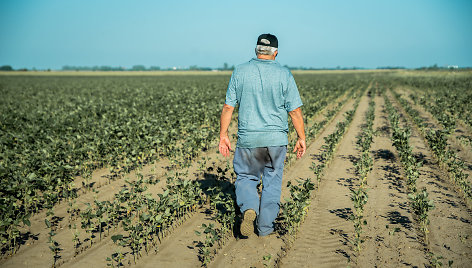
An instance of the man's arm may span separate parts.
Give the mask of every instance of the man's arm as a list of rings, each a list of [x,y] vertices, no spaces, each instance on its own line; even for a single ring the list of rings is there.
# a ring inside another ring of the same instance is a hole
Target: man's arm
[[[228,130],[234,108],[235,107],[229,106],[231,105],[224,104],[221,115],[220,122],[220,137],[219,150],[220,152],[224,157],[229,156],[229,151],[231,151],[232,150],[228,134]]]
[[[294,110],[290,112],[289,113],[290,116],[293,124],[298,136],[298,139],[294,149],[293,152],[297,152],[297,159],[299,159],[305,154],[306,150],[306,146],[305,135],[304,126],[303,115],[300,107],[299,107]]]

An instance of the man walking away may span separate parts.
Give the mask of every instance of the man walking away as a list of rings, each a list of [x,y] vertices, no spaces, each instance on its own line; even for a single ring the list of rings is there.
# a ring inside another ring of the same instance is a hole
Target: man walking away
[[[254,222],[257,217],[257,228],[259,236],[266,236],[274,231],[274,223],[279,211],[284,161],[286,156],[288,141],[288,114],[290,116],[299,138],[294,149],[298,159],[304,155],[306,148],[303,118],[301,110],[302,102],[300,98],[297,86],[291,73],[287,68],[281,66],[275,59],[278,53],[278,40],[273,34],[263,34],[258,37],[255,51],[257,56],[246,63],[237,66],[233,72],[229,83],[221,116],[219,152],[226,157],[232,149],[227,133],[234,107],[239,103],[238,128],[238,137],[233,164],[237,178],[235,184],[237,203],[243,215],[243,219],[240,230],[242,235],[247,236],[254,232]],[[262,178],[263,187],[260,199],[257,190],[257,186]]]

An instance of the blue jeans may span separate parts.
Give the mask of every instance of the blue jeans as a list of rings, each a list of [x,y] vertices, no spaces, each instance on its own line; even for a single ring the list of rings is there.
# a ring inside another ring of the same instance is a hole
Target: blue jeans
[[[279,212],[282,181],[284,162],[286,156],[287,146],[277,146],[254,148],[236,148],[233,164],[237,178],[235,183],[236,199],[238,205],[243,213],[248,209],[253,209],[257,215],[257,228],[260,236],[268,235],[274,231],[274,222]],[[263,187],[261,197],[259,198],[257,187],[261,179]]]

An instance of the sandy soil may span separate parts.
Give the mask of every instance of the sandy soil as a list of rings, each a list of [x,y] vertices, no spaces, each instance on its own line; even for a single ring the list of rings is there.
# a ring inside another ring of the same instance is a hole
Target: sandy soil
[[[355,177],[353,164],[352,160],[357,156],[355,141],[363,121],[363,116],[367,110],[368,104],[368,100],[367,96],[363,96],[360,102],[351,125],[342,140],[338,146],[338,152],[334,157],[321,182],[314,198],[307,216],[297,235],[297,237],[286,257],[282,259],[281,267],[315,267],[311,265],[316,264],[316,267],[327,267],[346,266],[351,257],[350,248],[348,240],[353,231],[353,225],[348,219],[352,209],[352,204],[350,198],[350,188],[354,185],[353,178]]]
[[[260,238],[255,235],[245,239],[230,241],[229,245],[220,252],[211,267],[264,267],[263,257],[270,255],[273,260],[280,254],[281,248],[285,245],[281,238],[274,235],[264,238]],[[313,160],[319,153],[324,142],[324,138],[334,131],[337,122],[343,121],[344,113],[352,108],[355,100],[350,100],[338,113],[332,120],[308,147],[306,154],[302,159],[296,161],[284,175],[284,181],[282,189],[282,200],[290,195],[286,184],[289,180],[296,184],[296,179],[303,179],[313,177],[313,172],[310,168]],[[322,116],[318,119],[322,120]]]
[[[390,100],[402,115],[403,123],[412,126],[412,134],[410,138],[410,144],[416,157],[422,160],[423,165],[420,169],[420,177],[417,182],[418,189],[426,188],[430,199],[434,201],[435,207],[429,215],[429,233],[424,240],[427,253],[431,253],[436,257],[441,256],[446,264],[451,259],[457,267],[468,267],[472,261],[472,227],[472,210],[468,208],[462,196],[458,194],[457,189],[439,168],[428,147],[418,129],[390,94]]]
[[[367,224],[365,228],[365,238],[364,248],[357,259],[357,267],[395,267],[410,266],[423,267],[428,261],[422,245],[414,227],[414,221],[407,203],[406,182],[402,174],[401,165],[398,161],[399,157],[390,139],[389,123],[384,104],[384,98],[376,96],[374,100],[376,104],[375,116],[373,128],[377,133],[371,146],[371,151],[374,161],[372,170],[367,178],[369,199],[366,204],[364,213]]]
[[[155,196],[156,194],[161,192],[166,183],[166,176],[174,171],[169,169],[170,161],[164,159],[155,163],[144,166],[140,171],[135,170],[128,174],[123,175],[108,183],[108,177],[110,173],[108,169],[101,169],[94,172],[90,181],[93,185],[93,191],[86,191],[81,188],[79,191],[79,197],[75,199],[75,207],[83,210],[87,203],[93,204],[94,200],[104,201],[113,199],[115,194],[120,191],[125,184],[125,179],[132,181],[137,179],[136,173],[140,172],[146,178],[152,177],[159,180],[155,185],[148,185],[148,192]],[[35,215],[31,219],[31,226],[23,231],[31,234],[28,240],[24,241],[24,245],[20,247],[18,251],[13,257],[4,259],[0,261],[0,267],[47,267],[51,265],[52,261],[51,253],[49,249],[47,230],[44,221],[46,217],[46,210]],[[80,262],[80,258],[74,256],[74,245],[72,240],[74,229],[69,229],[69,225],[71,226],[76,225],[81,235],[80,236],[81,241],[85,241],[87,237],[84,231],[80,229],[80,218],[69,219],[67,210],[69,206],[67,201],[63,201],[54,207],[54,215],[58,219],[55,239],[60,245],[62,249],[58,263],[63,265],[73,260],[76,264]],[[199,162],[203,158],[207,159],[206,169],[209,165],[226,167],[228,159],[224,159],[218,154],[216,142],[208,152],[202,154],[186,171],[188,174],[187,178],[195,180],[201,178],[203,174]],[[102,263],[106,266],[105,259],[116,249],[110,239],[104,239],[100,241],[98,237],[93,240],[93,249],[90,250],[90,242],[82,244],[79,256],[87,256],[93,252],[96,255],[103,254],[96,258],[95,262]],[[231,133],[236,133],[236,124],[232,124],[229,131]],[[75,184],[79,187],[84,178],[76,178]],[[110,231],[109,237],[120,232],[119,228],[118,231]],[[233,144],[235,144],[234,138],[230,135]]]
[[[472,183],[472,145],[466,145],[460,142],[459,137],[462,135],[472,136],[472,132],[468,128],[463,125],[456,122],[456,126],[455,130],[448,139],[448,145],[459,157],[463,161],[465,165],[464,173],[469,174],[468,180]],[[396,90],[401,94],[402,94],[403,98],[407,100],[413,108],[419,112],[419,115],[424,121],[430,129],[444,129],[438,121],[432,114],[427,111],[420,105],[415,105],[409,96],[410,90],[405,88],[401,88]]]
[[[413,131],[410,140],[414,155],[423,161],[418,182],[418,190],[425,186],[435,206],[429,217],[430,221],[428,237],[423,237],[409,206],[403,168],[390,139],[390,131],[383,98],[379,96],[373,97],[376,104],[374,126],[377,133],[370,148],[374,166],[367,179],[369,197],[364,213],[367,224],[364,228],[362,250],[356,254],[349,243],[354,233],[353,223],[348,219],[353,209],[349,189],[358,185],[353,164],[360,153],[355,143],[356,137],[362,130],[370,97],[363,95],[351,124],[350,124],[320,182],[312,193],[312,203],[306,218],[300,227],[291,247],[287,246],[282,238],[275,236],[260,238],[254,235],[246,239],[230,238],[218,253],[210,267],[257,267],[274,266],[274,260],[278,259],[282,267],[429,267],[432,261],[439,260],[446,266],[449,260],[453,261],[453,267],[471,267],[472,259],[472,213],[445,173],[438,166],[427,145],[412,121],[403,111],[390,92],[388,97],[402,115],[401,124],[411,126]],[[194,231],[200,229],[201,224],[213,222],[203,207],[190,215],[179,225],[154,249],[140,258],[135,265],[132,261],[125,266],[150,267],[200,267],[194,241],[199,240]],[[63,202],[54,207],[55,215],[59,218],[56,239],[63,249],[59,263],[63,267],[104,267],[108,256],[118,248],[109,238],[114,232],[101,240],[94,238],[93,246],[88,248],[84,245],[81,253],[74,258],[71,231],[68,227],[70,223],[81,224],[77,219],[68,220],[67,202]],[[48,246],[43,212],[33,216],[29,230],[31,236],[13,257],[0,260],[0,267],[51,267],[52,259]],[[282,192],[283,198],[288,196],[287,181],[295,181],[300,178],[314,178],[312,163],[317,161],[326,137],[335,130],[336,123],[343,120],[345,111],[352,109],[355,100],[349,100],[336,115],[310,143],[306,156],[286,167]],[[98,192],[82,191],[76,202],[80,209],[96,199],[109,201],[125,182],[122,177],[108,183],[107,170],[98,170],[93,175],[94,187]],[[233,160],[219,157],[215,146],[200,157],[209,160],[202,166],[196,160],[189,169],[187,178],[197,180],[214,175],[215,171],[204,171],[208,167],[226,167]],[[145,166],[140,172],[146,177],[152,176],[160,181],[147,190],[154,195],[162,191],[168,171],[169,161],[163,160],[154,164]],[[433,127],[438,127],[437,122],[422,109],[422,116],[431,123]],[[325,112],[320,112],[310,122],[322,121]],[[123,177],[136,178],[136,171]],[[234,122],[229,133],[236,133]],[[85,239],[85,232],[81,231],[81,239]],[[326,108],[334,106],[339,99]]]
[[[139,261],[138,267],[143,267],[152,266],[156,264],[164,264],[168,267],[195,267],[199,265],[199,261],[197,257],[197,250],[194,246],[194,241],[201,239],[194,234],[194,230],[199,230],[202,223],[207,223],[209,217],[199,217],[201,218],[191,219],[192,223],[179,228],[178,234],[173,234],[168,238],[176,243],[164,243],[160,246],[161,250],[156,254],[146,256]],[[254,235],[246,239],[239,239],[239,237],[234,237],[227,241],[225,246],[217,255],[211,266],[215,267],[248,266],[258,266],[262,265],[261,261],[263,256],[271,253],[275,255],[283,245],[283,241],[274,237],[270,237],[265,239],[261,239]],[[322,132],[316,140],[309,148],[313,148],[314,143],[324,137],[324,133],[334,130],[334,123],[330,123]],[[311,120],[311,123],[321,121],[324,117],[324,111],[330,109],[334,104],[328,106]],[[293,170],[297,170],[297,167],[307,167],[308,162],[295,161],[289,168],[289,172]],[[343,108],[332,121],[340,120],[342,113],[348,108]],[[295,180],[296,176],[285,176],[285,180]],[[283,193],[287,193],[286,186]],[[317,151],[312,149],[313,152]]]
[[[58,220],[55,239],[62,249],[58,263],[64,266],[85,267],[91,264],[101,263],[106,267],[105,258],[119,248],[108,239],[113,235],[120,233],[120,229],[104,234],[103,240],[95,238],[91,247],[89,242],[82,244],[79,256],[74,257],[72,237],[74,230],[69,229],[69,225],[77,225],[81,234],[80,238],[82,241],[86,240],[85,231],[80,230],[80,219],[69,219],[67,210],[69,206],[67,202],[63,201],[54,207],[54,213]],[[78,197],[75,201],[75,208],[84,209],[87,203],[92,203],[96,200],[113,200],[115,193],[120,191],[125,183],[123,179],[136,180],[138,172],[146,178],[152,177],[160,181],[154,185],[149,185],[148,192],[154,195],[161,192],[166,183],[165,178],[174,171],[169,170],[170,162],[165,159],[145,166],[139,171],[134,171],[110,181],[107,177],[111,175],[108,169],[101,169],[93,172],[91,181],[94,191],[86,190],[82,186],[83,178],[77,177],[74,184],[79,186]],[[31,227],[22,231],[32,233],[30,237],[12,258],[7,258],[0,261],[1,267],[48,267],[52,262],[52,258],[47,241],[47,231],[44,221],[46,217],[46,211],[34,215],[31,219]],[[187,262],[190,267],[198,266],[197,254],[195,249],[189,250],[193,245],[193,241],[197,239],[193,230],[198,230],[203,222],[208,221],[208,217],[201,219],[203,208],[197,215],[192,216],[190,222],[178,227],[178,235],[187,234],[186,240],[182,240],[186,245],[181,249],[178,244],[165,242],[158,247],[159,256],[166,256],[166,253],[160,254],[163,248],[170,249],[164,252],[174,252],[183,253],[183,257],[179,255],[176,259],[187,260],[184,256],[189,255],[193,257],[194,262]],[[203,154],[186,170],[188,179],[202,179],[205,175],[202,171],[211,166],[215,171],[217,167],[225,168],[232,161],[232,157],[225,159],[218,154],[216,141],[211,150]],[[310,122],[321,121],[324,117],[324,111],[330,109],[346,96],[343,95],[317,114]],[[236,120],[232,120],[229,132],[231,141],[234,147],[236,142],[233,135],[237,132]],[[165,259],[148,258],[150,264],[161,261],[165,263]],[[175,237],[173,232],[165,241],[174,241]],[[202,168],[198,162],[206,158],[206,165]],[[141,265],[146,265],[146,258],[142,258]]]

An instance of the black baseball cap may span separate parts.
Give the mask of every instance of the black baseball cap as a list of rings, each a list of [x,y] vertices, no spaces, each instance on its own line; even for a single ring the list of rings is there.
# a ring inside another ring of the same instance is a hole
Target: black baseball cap
[[[269,33],[265,34],[262,34],[258,37],[257,44],[258,45],[268,46],[276,48],[278,48],[278,40],[276,36]]]

